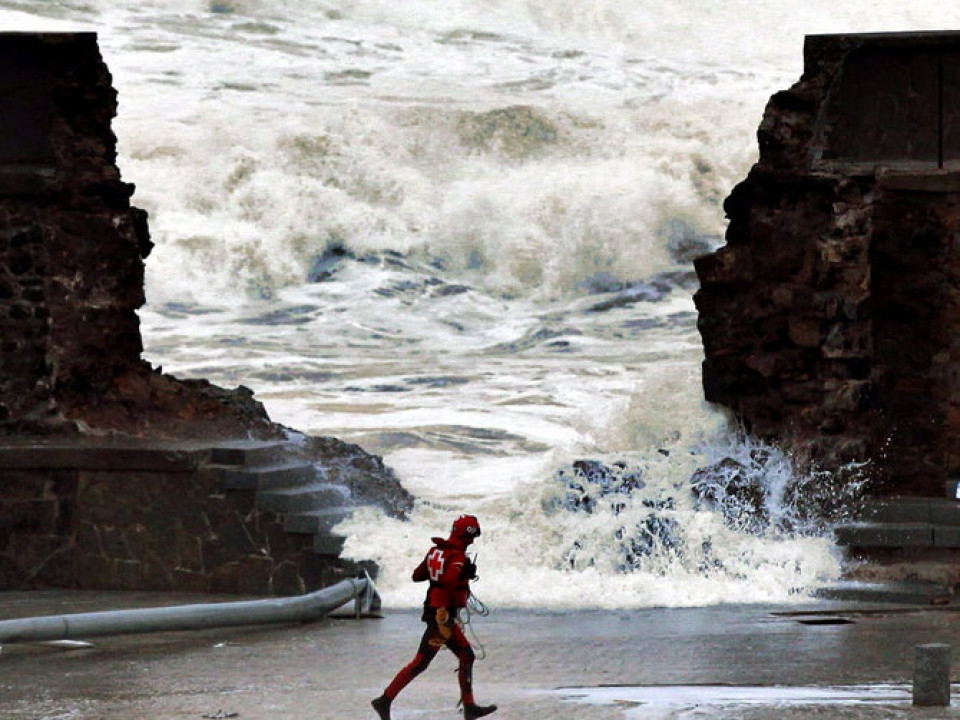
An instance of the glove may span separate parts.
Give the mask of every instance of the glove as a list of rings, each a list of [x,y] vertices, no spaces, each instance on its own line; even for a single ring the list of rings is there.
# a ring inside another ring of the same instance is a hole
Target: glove
[[[449,613],[446,608],[438,608],[436,611],[436,618],[439,634],[444,640],[448,640],[452,634],[452,625]]]
[[[461,575],[463,579],[472,580],[477,578],[477,573],[476,575],[477,568],[476,564],[468,560],[464,565],[462,570]]]

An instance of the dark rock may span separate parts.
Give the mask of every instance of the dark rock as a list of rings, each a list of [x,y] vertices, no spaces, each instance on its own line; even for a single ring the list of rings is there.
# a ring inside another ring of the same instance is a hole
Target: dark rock
[[[271,587],[273,595],[282,596],[293,596],[303,594],[305,591],[304,583],[300,576],[298,568],[295,563],[288,561],[283,561],[276,568],[271,579]]]
[[[252,555],[239,560],[238,575],[238,593],[252,595],[269,593],[270,582],[274,569],[274,562],[270,557]]]

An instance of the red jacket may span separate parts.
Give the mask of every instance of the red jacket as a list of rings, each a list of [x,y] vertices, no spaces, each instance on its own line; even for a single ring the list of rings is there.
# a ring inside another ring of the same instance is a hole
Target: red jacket
[[[470,594],[469,583],[473,576],[473,566],[468,559],[464,548],[452,539],[447,540],[437,537],[433,537],[434,545],[414,571],[412,577],[415,582],[430,581],[425,602],[426,607],[437,609],[442,608],[453,610],[466,606]]]

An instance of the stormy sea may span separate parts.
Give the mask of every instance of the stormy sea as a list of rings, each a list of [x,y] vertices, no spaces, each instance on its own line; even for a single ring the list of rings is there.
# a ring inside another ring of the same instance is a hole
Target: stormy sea
[[[115,127],[122,178],[137,185],[132,203],[148,211],[155,248],[147,261],[147,304],[140,313],[147,360],[171,374],[251,387],[275,420],[309,434],[336,436],[382,456],[418,502],[405,522],[364,507],[340,526],[349,556],[380,563],[379,585],[387,607],[412,607],[423,599],[408,575],[429,545],[463,511],[480,516],[477,595],[490,606],[565,609],[704,605],[729,602],[796,602],[840,576],[840,557],[816,505],[825,492],[857,494],[857,484],[795,470],[791,457],[744,435],[721,410],[703,402],[692,260],[723,243],[723,200],[756,158],[756,129],[769,96],[800,78],[805,34],[960,28],[960,6],[940,0],[925,3],[731,0],[0,0],[3,30],[95,30],[120,98]]]

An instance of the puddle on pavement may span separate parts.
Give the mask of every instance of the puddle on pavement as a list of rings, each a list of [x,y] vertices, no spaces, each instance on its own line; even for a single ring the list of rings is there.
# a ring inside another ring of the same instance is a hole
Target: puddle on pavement
[[[645,720],[655,718],[714,717],[729,717],[721,710],[764,708],[774,712],[768,717],[777,717],[784,711],[805,708],[843,707],[854,712],[857,707],[865,709],[878,706],[912,708],[912,688],[908,685],[877,684],[826,687],[754,686],[719,686],[715,685],[669,686],[626,686],[563,688],[553,691],[569,703],[618,707],[628,720]],[[957,703],[958,686],[953,686],[954,708]],[[861,717],[855,712],[843,717]],[[869,712],[862,717],[875,717]]]

